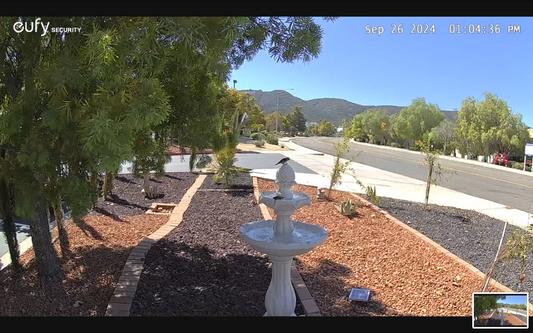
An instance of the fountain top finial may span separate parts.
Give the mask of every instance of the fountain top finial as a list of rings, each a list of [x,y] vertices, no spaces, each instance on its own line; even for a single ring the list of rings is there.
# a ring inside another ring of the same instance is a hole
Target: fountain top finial
[[[282,164],[282,166],[277,170],[275,182],[279,187],[279,191],[281,195],[286,199],[292,199],[292,194],[291,187],[296,184],[295,179],[295,173],[292,167],[287,163],[291,158],[285,157],[276,164]]]

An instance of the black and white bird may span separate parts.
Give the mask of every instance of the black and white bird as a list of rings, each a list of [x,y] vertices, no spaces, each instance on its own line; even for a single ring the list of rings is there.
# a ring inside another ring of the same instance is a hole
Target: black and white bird
[[[277,163],[275,164],[277,165],[281,164],[286,165],[290,159],[289,157],[286,157],[282,159]]]

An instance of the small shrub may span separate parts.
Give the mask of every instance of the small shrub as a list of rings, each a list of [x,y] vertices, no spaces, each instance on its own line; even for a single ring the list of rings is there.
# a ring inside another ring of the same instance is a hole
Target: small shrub
[[[256,140],[254,143],[256,147],[257,147],[261,148],[265,146],[265,141],[261,140]]]
[[[513,162],[515,163],[511,163],[513,164],[511,165],[513,169],[523,170],[524,168],[524,167],[523,163],[517,162]]]
[[[280,145],[280,146],[283,150],[285,148],[283,144]]]
[[[250,138],[253,140],[257,141],[258,140],[265,140],[265,135],[261,133],[254,133],[252,134],[251,134]]]
[[[278,145],[278,137],[274,135],[268,135],[266,139],[267,144]]]
[[[390,146],[396,148],[401,148],[401,145],[395,142],[392,142]]]
[[[350,200],[346,201],[343,201],[337,208],[342,215],[350,217],[355,215],[357,214],[358,206]]]
[[[223,183],[226,188],[231,188],[234,182],[238,175],[238,170],[234,166],[236,159],[234,155],[227,151],[223,151],[215,155],[217,163],[216,172],[213,180],[217,183]]]
[[[380,205],[381,201],[381,196],[380,198],[377,194],[377,191],[375,186],[367,186],[363,184],[360,180],[356,180],[356,183],[364,190],[366,195],[370,200],[371,201],[378,206]]]
[[[381,198],[377,195],[377,191],[375,186],[367,186],[366,189],[366,194],[375,204],[379,206],[381,202]]]

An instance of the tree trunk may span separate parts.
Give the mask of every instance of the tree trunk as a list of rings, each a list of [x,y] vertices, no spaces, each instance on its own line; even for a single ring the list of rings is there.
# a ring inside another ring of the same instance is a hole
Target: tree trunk
[[[194,169],[197,156],[196,152],[196,148],[193,144],[192,146],[191,148],[191,152],[189,160],[189,169],[191,173],[194,172]]]
[[[7,182],[3,178],[0,182],[0,201],[1,217],[3,221],[3,230],[7,243],[10,255],[12,266],[16,271],[20,270],[22,267],[20,263],[20,254],[18,242],[16,235],[16,229],[14,211],[11,203],[13,199],[12,195],[10,192]]]
[[[92,173],[91,171],[90,182],[91,189],[93,192],[93,199],[91,205],[91,209],[93,209],[99,197],[98,184],[98,173],[94,171]]]
[[[444,142],[444,144],[443,155],[446,156],[447,141],[446,139]]]
[[[61,200],[61,196],[58,196],[52,204],[59,236],[60,247],[63,258],[68,258],[71,254],[69,241],[64,218],[64,213]]]
[[[105,200],[106,198],[112,194],[113,181],[114,175],[111,173],[110,172],[106,172],[105,175],[103,189],[103,196]]]
[[[32,242],[39,275],[45,282],[61,282],[60,268],[56,252],[53,246],[50,229],[48,205],[45,198],[40,194],[36,204],[36,216],[29,219]]]
[[[433,165],[433,163],[429,163],[429,170],[427,182],[426,186],[425,201],[426,206],[428,206],[429,200],[430,189],[432,181]]]
[[[149,193],[150,191],[150,174],[149,172],[145,172],[144,174],[143,181],[143,192],[145,193]]]

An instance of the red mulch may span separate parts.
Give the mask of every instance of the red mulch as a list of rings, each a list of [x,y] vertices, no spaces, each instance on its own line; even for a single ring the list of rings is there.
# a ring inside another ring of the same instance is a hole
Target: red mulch
[[[69,219],[67,228],[72,254],[71,260],[60,258],[61,267],[64,275],[62,287],[45,288],[40,285],[38,278],[35,260],[30,261],[24,272],[6,280],[6,275],[11,271],[9,267],[0,272],[0,316],[103,316],[130,251],[145,237],[151,234],[168,221],[169,216],[144,215],[120,216],[121,222],[115,220],[111,217],[94,215],[85,217],[83,224],[75,225]],[[35,256],[31,249],[22,256],[23,262],[27,262]],[[55,244],[56,252],[60,254],[58,240]]]

